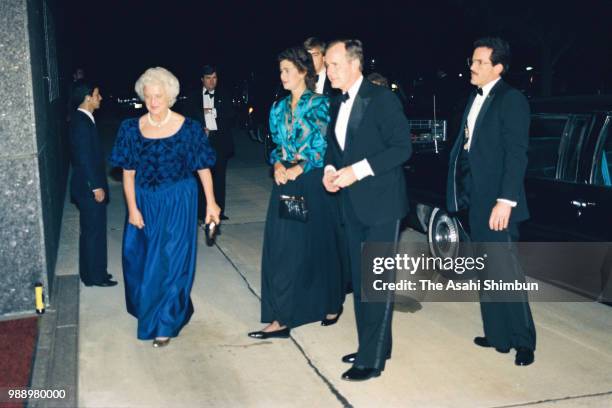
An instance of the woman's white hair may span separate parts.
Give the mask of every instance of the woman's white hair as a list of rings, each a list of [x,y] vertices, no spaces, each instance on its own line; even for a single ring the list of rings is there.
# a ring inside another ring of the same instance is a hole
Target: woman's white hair
[[[138,79],[135,84],[135,91],[140,99],[144,101],[144,87],[148,85],[157,85],[163,88],[168,98],[169,104],[169,108],[173,106],[180,91],[180,87],[178,79],[169,71],[162,67],[154,67],[146,70]]]

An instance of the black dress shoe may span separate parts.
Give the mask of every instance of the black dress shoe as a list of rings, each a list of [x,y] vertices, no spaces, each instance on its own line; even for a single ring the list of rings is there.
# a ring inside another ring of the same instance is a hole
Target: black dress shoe
[[[482,347],[488,348],[492,347],[486,337],[475,337],[474,339],[474,343],[479,346]],[[495,348],[496,351],[500,353],[507,353],[511,350],[508,348]]]
[[[99,283],[87,284],[84,285],[88,287],[94,286],[105,287],[109,287],[116,286],[118,282],[108,279],[107,280]]]
[[[342,362],[345,363],[353,364],[354,363],[356,359],[357,353],[351,353],[342,357]]]
[[[342,357],[341,361],[344,363],[352,364],[354,363],[356,359],[357,353],[351,353]],[[386,358],[387,360],[390,359],[390,355],[387,355]]]
[[[328,326],[332,325],[336,323],[343,312],[343,306],[341,306],[340,309],[335,318],[331,319],[324,318],[321,322],[321,325],[324,326]]]
[[[364,368],[352,367],[342,375],[341,379],[349,381],[364,381],[376,377],[380,376],[381,372],[380,370],[372,368]]]
[[[523,347],[518,347],[517,350],[515,358],[515,364],[519,366],[525,366],[529,365],[533,363],[535,358],[534,355],[534,351],[530,349]]]
[[[260,339],[277,338],[288,338],[290,335],[290,330],[287,326],[287,328],[280,330],[268,332],[261,331],[257,331],[248,333],[248,336],[252,338]]]
[[[228,218],[225,214],[222,214],[220,218],[222,220],[229,220],[229,216]]]

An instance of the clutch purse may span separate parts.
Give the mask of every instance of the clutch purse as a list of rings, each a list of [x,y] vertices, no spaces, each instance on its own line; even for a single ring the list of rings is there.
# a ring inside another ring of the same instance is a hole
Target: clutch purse
[[[210,223],[205,225],[205,229],[206,245],[210,247],[214,245],[217,233],[216,223],[212,222]]]
[[[307,222],[308,218],[308,211],[305,200],[303,196],[296,196],[280,195],[279,212],[279,218],[284,219],[293,220],[303,222]]]

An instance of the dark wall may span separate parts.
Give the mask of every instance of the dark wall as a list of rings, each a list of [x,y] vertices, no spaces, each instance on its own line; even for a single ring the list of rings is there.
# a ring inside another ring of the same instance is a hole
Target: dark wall
[[[0,121],[0,315],[30,312],[34,310],[34,284],[40,281],[46,288],[46,294],[50,293],[49,282],[53,281],[66,185],[67,164],[61,118],[62,103],[55,40],[57,26],[52,12],[58,8],[55,0],[1,0],[0,6],[0,93],[5,101]]]

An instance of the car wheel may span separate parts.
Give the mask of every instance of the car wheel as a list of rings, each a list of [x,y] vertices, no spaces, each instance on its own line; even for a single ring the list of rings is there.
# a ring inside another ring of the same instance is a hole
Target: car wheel
[[[439,208],[435,208],[431,213],[428,229],[428,240],[431,254],[436,257],[453,257],[457,256],[459,250],[460,234],[460,230],[458,221],[443,210]]]

